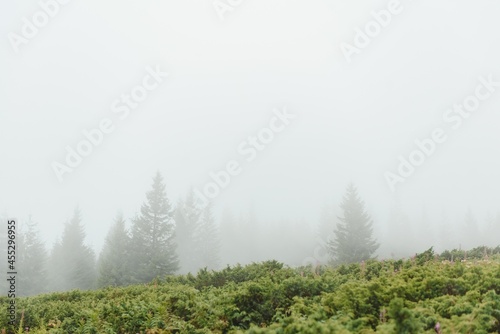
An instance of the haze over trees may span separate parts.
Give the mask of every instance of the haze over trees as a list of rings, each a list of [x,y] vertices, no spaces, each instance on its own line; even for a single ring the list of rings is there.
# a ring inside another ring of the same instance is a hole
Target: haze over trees
[[[48,255],[43,242],[40,237],[40,234],[36,223],[30,217],[26,223],[24,232],[19,235],[18,242],[18,260],[19,264],[17,270],[20,273],[18,283],[19,291],[21,295],[33,295],[45,291],[47,287],[47,261]]]
[[[442,230],[433,233],[433,220],[424,209],[420,219],[412,219],[396,206],[385,225],[389,227],[385,235],[375,234],[375,227],[381,222],[372,220],[354,184],[348,186],[340,203],[329,202],[318,210],[319,222],[312,226],[306,217],[282,221],[279,226],[260,220],[253,209],[236,214],[228,207],[218,220],[211,203],[200,204],[191,188],[184,198],[178,200],[175,207],[171,204],[162,175],[158,172],[152,179],[152,183],[137,214],[127,219],[121,213],[117,214],[109,230],[104,232],[105,240],[97,261],[94,251],[87,243],[81,209],[76,208],[70,220],[66,222],[63,233],[49,251],[45,246],[35,223],[31,218],[25,222],[19,234],[19,286],[22,295],[32,295],[44,292],[112,286],[123,286],[140,283],[144,283],[173,274],[197,273],[200,269],[217,270],[229,264],[248,263],[255,261],[278,260],[293,266],[331,264],[335,266],[366,261],[379,256],[380,252],[394,259],[414,255],[408,250],[408,245],[417,242],[421,250],[436,245],[442,250],[450,249],[450,258],[466,257],[466,253],[459,249],[477,247],[477,240],[484,240],[491,247],[498,245],[500,232],[500,215],[488,215],[486,229],[482,232],[478,227],[478,220],[470,208],[464,212],[463,221],[458,222],[460,229],[453,229],[445,213],[440,217]]]
[[[175,210],[176,236],[177,251],[178,253],[180,264],[180,273],[187,273],[196,270],[195,257],[195,246],[196,242],[195,237],[195,233],[200,220],[201,210],[196,203],[193,189],[190,189],[185,199],[180,199]]]
[[[98,286],[119,286],[126,285],[131,283],[131,273],[130,275],[132,251],[131,244],[131,239],[127,230],[126,227],[125,221],[121,213],[116,216],[115,221],[107,235],[98,263],[99,271]]]
[[[206,268],[211,270],[218,269],[220,265],[220,256],[219,258],[220,242],[219,233],[217,228],[212,210],[212,205],[209,203],[202,211],[199,219],[199,223],[194,233],[194,251],[195,259],[194,257],[195,268]]]
[[[90,247],[85,244],[85,232],[82,224],[80,208],[76,208],[71,219],[65,225],[61,241],[54,245],[49,263],[49,281],[51,286],[51,290],[91,289],[95,287],[96,276],[97,276],[94,251]]]

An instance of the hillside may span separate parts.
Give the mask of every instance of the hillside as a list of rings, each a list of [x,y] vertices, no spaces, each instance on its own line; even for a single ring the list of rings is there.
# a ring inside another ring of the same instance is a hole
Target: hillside
[[[332,268],[289,268],[280,263],[272,261],[244,266],[228,267],[220,271],[201,270],[197,275],[174,276],[146,285],[110,288],[93,291],[76,291],[43,295],[17,299],[17,317],[23,321],[22,326],[31,328],[28,333],[284,333],[435,333],[434,326],[439,323],[443,333],[500,333],[500,259],[497,254],[484,257],[482,248],[468,253],[467,261],[460,258],[461,252],[446,252],[438,256],[429,250],[408,260],[371,261]],[[0,328],[9,328],[8,332],[17,332],[19,327],[8,327],[8,298],[1,297]],[[448,260],[453,254],[454,262]]]

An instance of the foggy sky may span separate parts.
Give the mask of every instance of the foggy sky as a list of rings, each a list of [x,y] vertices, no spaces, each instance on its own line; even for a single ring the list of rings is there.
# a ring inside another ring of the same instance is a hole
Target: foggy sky
[[[383,173],[397,171],[399,155],[406,157],[416,148],[414,140],[428,137],[435,128],[443,125],[443,113],[475,92],[482,76],[500,80],[499,3],[495,1],[400,1],[404,9],[348,63],[341,50],[341,42],[352,44],[357,30],[373,19],[369,12],[385,9],[390,1],[306,1],[262,0],[244,1],[221,20],[211,1],[71,1],[63,7],[37,35],[15,53],[7,36],[12,32],[20,35],[24,17],[30,17],[41,8],[36,1],[0,3],[0,159],[0,214],[23,219],[32,214],[49,245],[54,241],[78,204],[91,246],[99,249],[118,209],[128,218],[138,212],[157,170],[163,173],[169,198],[173,204],[192,187],[202,188],[210,179],[209,172],[222,170],[231,159],[240,162],[242,170],[214,200],[217,214],[228,206],[237,213],[253,206],[258,220],[270,223],[285,219],[304,220],[316,226],[324,202],[337,206],[349,182],[355,182],[378,231],[382,233],[391,211],[396,205],[412,217],[422,217],[422,211],[438,219],[445,210],[452,225],[460,225],[469,206],[482,224],[485,214],[499,211],[500,159],[498,155],[500,111],[500,87],[457,129],[446,128],[448,139],[392,193]],[[82,130],[96,128],[104,117],[113,120],[115,127],[83,162],[59,183],[51,165],[54,161],[64,162],[67,145],[74,147],[83,139]],[[110,109],[113,102],[142,82],[148,67],[158,67],[170,75],[123,121]],[[296,117],[249,163],[238,151],[239,145],[268,125],[275,109],[285,108]]]

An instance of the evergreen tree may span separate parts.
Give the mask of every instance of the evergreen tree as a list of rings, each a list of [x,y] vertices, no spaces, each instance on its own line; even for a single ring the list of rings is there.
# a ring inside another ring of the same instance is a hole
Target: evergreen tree
[[[185,200],[179,200],[178,204],[175,211],[176,236],[177,250],[181,267],[180,270],[181,273],[195,272],[198,268],[195,262],[195,237],[196,229],[199,223],[201,212],[196,203],[193,188],[188,193]]]
[[[30,217],[26,223],[26,230],[18,235],[18,273],[20,273],[18,280],[19,284],[19,294],[25,296],[35,295],[44,292],[47,286],[47,276],[46,267],[47,253],[43,243],[40,238],[36,223]]]
[[[142,283],[149,282],[156,277],[175,273],[179,267],[174,239],[175,235],[174,230],[173,214],[170,202],[166,196],[165,187],[161,174],[158,172],[153,179],[152,189],[146,195],[146,200],[142,205],[140,215],[136,216],[133,221],[132,232],[132,246],[134,251],[134,255],[132,269],[133,281]]]
[[[61,257],[62,261],[60,265],[62,268],[62,273],[61,277],[64,279],[61,286],[63,290],[78,289],[86,290],[94,288],[96,279],[95,255],[92,249],[85,244],[85,232],[81,222],[81,213],[77,207],[72,218],[65,226],[60,246],[60,254],[55,254]]]
[[[196,253],[195,255],[197,267],[199,268],[218,269],[220,264],[219,249],[220,251],[220,242],[219,235],[212,212],[212,206],[210,202],[203,210],[200,220],[200,222],[195,232],[195,247]]]
[[[126,229],[124,220],[122,214],[118,214],[113,225],[107,235],[99,260],[99,273],[98,284],[100,287],[111,286],[122,286],[130,283],[129,268],[129,261],[131,253],[130,246],[130,238]]]
[[[46,269],[49,282],[47,286],[47,291],[51,292],[54,291],[60,291],[64,290],[65,280],[63,276],[65,273],[65,268],[63,267],[64,259],[60,237],[54,243],[51,250],[47,263]]]
[[[389,311],[389,316],[395,324],[395,333],[408,334],[413,334],[422,333],[422,329],[419,322],[415,317],[412,311],[404,306],[404,300],[400,298],[395,298],[390,302]]]
[[[372,236],[373,232],[372,225],[372,221],[369,215],[365,212],[364,203],[358,196],[357,191],[354,185],[350,183],[340,205],[344,215],[338,219],[341,221],[337,224],[337,228],[335,232],[335,238],[329,244],[329,249],[333,263],[337,264],[357,262],[370,259],[379,246]]]
[[[78,208],[74,212],[72,219],[65,224],[62,238],[54,243],[48,262],[47,271],[49,279],[49,291],[65,291],[73,289],[81,289],[85,290],[94,288],[96,279],[95,255],[92,249],[85,244],[85,234],[84,229],[81,223],[81,214]]]

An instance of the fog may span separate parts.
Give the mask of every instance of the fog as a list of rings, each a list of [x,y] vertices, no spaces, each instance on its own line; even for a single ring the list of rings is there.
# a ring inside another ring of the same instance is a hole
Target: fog
[[[492,1],[302,1],[286,0],[220,1],[58,1],[43,18],[41,2],[5,2],[0,5],[0,72],[0,216],[17,218],[22,225],[30,215],[37,224],[48,251],[61,235],[65,224],[79,206],[88,244],[98,255],[117,212],[122,212],[127,225],[140,210],[157,170],[163,175],[168,199],[174,207],[192,189],[212,199],[215,221],[222,235],[221,265],[275,258],[296,265],[319,258],[317,237],[325,213],[333,234],[341,210],[339,205],[349,183],[354,183],[373,221],[374,236],[381,245],[376,254],[381,258],[408,256],[433,246],[438,250],[500,244],[500,215],[499,198],[500,190],[498,144],[500,140],[500,53],[498,12],[500,3]],[[475,218],[479,232],[471,235],[465,228],[467,214]],[[252,224],[242,228],[244,219]]]

